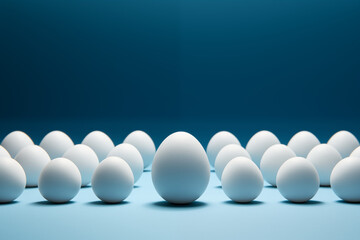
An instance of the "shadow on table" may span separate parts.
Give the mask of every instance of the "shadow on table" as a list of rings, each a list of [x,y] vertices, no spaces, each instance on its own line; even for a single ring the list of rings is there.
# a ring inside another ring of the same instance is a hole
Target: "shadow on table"
[[[2,203],[0,203],[0,207],[3,206],[14,205],[18,203],[19,203],[19,201],[15,201],[14,199],[14,201]]]
[[[150,204],[150,206],[162,208],[175,209],[191,209],[204,207],[208,205],[207,203],[199,201],[196,201],[189,204],[176,204],[170,203],[166,201],[157,201],[159,202],[154,202]]]
[[[323,202],[314,200],[310,200],[306,202],[300,203],[293,202],[286,200],[279,202],[281,203],[291,205],[295,205],[299,206],[304,205],[320,205],[325,203]]]
[[[125,201],[124,201],[117,203],[108,203],[98,200],[99,201],[94,201],[86,203],[86,205],[97,206],[115,206],[126,205],[130,203],[131,202]]]
[[[222,186],[220,185],[216,186],[213,188],[222,189]]]
[[[256,200],[246,203],[242,203],[229,200],[227,201],[222,202],[229,205],[245,206],[261,205],[265,203],[261,201],[256,201]]]
[[[353,204],[356,205],[360,205],[360,202],[350,202],[342,200],[338,200],[335,202],[343,204],[351,204],[349,205]]]
[[[45,201],[40,201],[31,203],[31,205],[44,206],[57,206],[70,205],[75,203],[75,201],[71,201],[63,203],[55,203],[44,200]]]
[[[277,187],[276,186],[268,185],[266,186],[265,187],[265,188],[272,189],[277,189]]]
[[[136,189],[141,187],[138,185],[134,185],[133,188]]]
[[[215,170],[213,169],[211,169],[210,172],[215,172]]]
[[[151,170],[149,169],[144,169],[143,172],[151,172]]]

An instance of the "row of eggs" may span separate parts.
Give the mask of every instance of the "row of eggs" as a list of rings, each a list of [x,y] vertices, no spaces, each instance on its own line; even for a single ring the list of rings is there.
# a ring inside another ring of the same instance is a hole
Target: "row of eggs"
[[[1,145],[5,147],[0,149],[0,156],[5,156],[9,160],[0,160],[0,202],[11,201],[21,194],[25,185],[30,186],[39,185],[40,192],[48,200],[54,202],[64,202],[73,198],[82,186],[90,184],[90,180],[95,194],[104,202],[120,202],[129,195],[135,182],[139,179],[145,167],[149,166],[154,158],[151,174],[154,186],[159,195],[169,202],[180,204],[190,203],[200,197],[208,185],[210,174],[210,165],[214,166],[217,175],[221,181],[224,192],[233,200],[239,202],[250,202],[259,195],[263,187],[263,177],[271,184],[278,187],[281,194],[290,201],[303,202],[312,199],[320,185],[328,186],[330,182],[335,193],[341,198],[347,201],[360,201],[359,192],[359,166],[360,160],[356,160],[356,156],[360,156],[360,148],[355,150],[350,158],[337,164],[342,159],[348,156],[359,144],[355,136],[345,130],[337,133],[325,144],[321,144],[314,135],[306,131],[299,132],[290,141],[288,146],[282,145],[275,135],[268,131],[260,131],[250,139],[245,150],[234,135],[225,131],[219,132],[212,137],[207,147],[207,154],[194,136],[184,132],[173,133],[163,141],[155,155],[155,145],[149,136],[140,130],[129,134],[124,143],[115,147],[110,138],[102,132],[95,131],[86,136],[81,145],[74,145],[71,139],[63,132],[54,131],[45,136],[38,147],[33,145],[32,141],[25,133],[17,131],[6,136]],[[5,149],[14,157],[17,161],[10,161]],[[17,162],[22,165],[12,172]],[[22,167],[26,172],[21,174]],[[8,182],[14,182],[13,186]]]

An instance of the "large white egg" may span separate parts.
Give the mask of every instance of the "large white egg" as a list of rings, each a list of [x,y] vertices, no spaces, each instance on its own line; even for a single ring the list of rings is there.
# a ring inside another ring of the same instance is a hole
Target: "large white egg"
[[[154,186],[156,190],[162,198],[171,203],[178,204],[187,204],[192,202],[199,198],[207,188],[210,177],[210,167],[206,153],[199,141],[195,137],[188,133],[184,132],[176,132],[167,137],[160,145],[155,155],[151,173]]]
[[[273,186],[276,186],[276,179],[277,173],[282,164],[286,161],[291,158],[296,157],[296,155],[292,149],[285,145],[281,144],[277,144],[268,148],[263,155],[261,161],[260,165],[260,169],[262,173],[265,180]]]
[[[109,203],[118,203],[122,201],[127,198],[130,194],[133,188],[134,182],[134,177],[130,167],[124,160],[118,157],[108,157],[101,162],[96,169],[93,175],[92,180],[92,187],[93,191],[98,198],[103,201]]]
[[[7,157],[11,158],[11,156],[7,150],[2,146],[0,144],[0,157]]]
[[[29,145],[34,145],[34,144],[30,137],[25,133],[21,131],[14,131],[10,133],[9,133],[3,140],[1,144],[8,152],[11,156],[13,159],[19,151],[25,147]]]
[[[26,175],[26,186],[29,187],[37,187],[38,185],[38,181],[40,174],[42,170],[51,160],[49,156],[46,151],[39,146],[35,145],[30,145],[24,148],[16,155],[15,160],[20,163],[20,164],[24,170]]]
[[[40,147],[42,147],[49,155],[51,159],[58,158],[62,157],[65,152],[70,148],[74,146],[74,144],[70,137],[63,132],[59,131],[53,131],[49,133],[41,140]]]
[[[80,172],[75,164],[71,161],[65,158],[57,158],[50,161],[43,169],[40,175],[38,184],[39,190],[42,196],[49,201],[55,203],[64,203],[69,201],[75,197],[78,193],[81,187],[81,176]]]
[[[107,157],[108,153],[115,147],[113,142],[110,137],[103,132],[99,131],[94,131],[90,133],[83,139],[82,144],[86,145],[93,149],[97,155],[99,162],[100,162]]]
[[[236,144],[241,145],[238,139],[231,133],[227,131],[221,131],[217,133],[210,139],[210,140],[207,146],[206,152],[211,166],[214,166],[216,157],[220,150],[224,147],[229,144]]]
[[[132,145],[135,146],[142,156],[144,168],[150,166],[153,161],[154,156],[156,151],[155,145],[153,141],[150,136],[146,133],[138,130],[131,133],[125,138],[124,143],[127,143]]]
[[[309,152],[316,146],[320,144],[320,142],[315,135],[308,131],[301,131],[297,133],[289,140],[288,147],[290,147],[295,153],[298,157],[302,157],[306,158]]]
[[[360,202],[360,158],[356,157],[349,157],[340,161],[334,168],[331,175],[330,179],[331,187],[334,192],[337,196],[345,201],[350,202]]]
[[[141,155],[137,148],[130,144],[126,143],[123,143],[118,145],[109,152],[108,157],[113,156],[118,157],[126,161],[127,163],[130,167],[134,176],[134,182],[137,182],[138,180],[141,176],[144,168],[142,156]]]
[[[247,144],[246,149],[249,154],[250,154],[251,158],[258,167],[260,167],[260,163],[262,156],[267,149],[271,146],[276,144],[280,144],[280,142],[278,138],[272,133],[268,131],[264,130],[253,135]]]
[[[342,158],[340,154],[333,146],[326,144],[320,144],[313,148],[308,155],[307,158],[315,167],[319,175],[320,181],[320,185],[323,186],[329,186],[330,184],[330,176],[332,171],[335,166]]]
[[[0,203],[5,203],[13,201],[21,195],[25,188],[26,182],[26,176],[24,171],[20,164],[15,160],[8,157],[0,157]]]
[[[220,181],[224,169],[229,162],[236,157],[238,157],[242,156],[251,159],[251,158],[248,152],[241,146],[237,144],[229,144],[222,148],[218,154],[215,161],[215,172]]]
[[[221,180],[223,190],[228,197],[235,202],[244,203],[250,202],[259,196],[263,188],[264,181],[261,173],[259,169],[253,161],[248,158],[244,157],[236,157],[229,162],[226,166],[223,172]]]
[[[351,133],[347,131],[340,131],[336,133],[329,139],[328,144],[336,148],[343,158],[345,158],[349,156],[352,152],[352,151],[358,147],[359,147],[359,142],[357,138]]]
[[[63,158],[65,158],[71,160],[78,168],[81,174],[81,179],[82,181],[81,186],[85,186],[89,184],[91,181],[92,175],[99,163],[98,158],[96,154],[89,146],[81,144],[78,144],[70,148],[64,153]]]
[[[311,162],[306,159],[302,157],[295,157],[288,160],[279,168],[278,173],[276,179],[277,188],[283,197],[292,202],[298,203],[305,202],[311,199],[317,192],[319,188],[320,183],[319,176],[315,168]]]

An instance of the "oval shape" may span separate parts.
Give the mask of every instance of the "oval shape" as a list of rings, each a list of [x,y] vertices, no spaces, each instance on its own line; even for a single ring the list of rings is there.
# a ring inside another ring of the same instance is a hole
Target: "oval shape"
[[[315,168],[312,163],[304,158],[300,157],[295,157],[286,161],[280,168],[277,175],[276,180],[277,187],[282,196],[288,200],[292,202],[300,203],[309,201],[317,192],[319,188],[320,182],[318,174]]]
[[[258,167],[260,167],[260,165],[261,159],[266,150],[271,146],[276,144],[280,144],[280,142],[276,136],[272,133],[268,131],[264,130],[259,132],[258,132],[254,135],[251,138],[248,143],[246,147],[247,152],[250,154],[251,158]]]
[[[118,157],[111,156],[105,159],[99,164],[94,173],[92,179],[92,189],[95,194],[98,198],[104,202],[111,203],[117,203],[121,202],[129,196],[132,191],[134,183],[134,177],[130,167],[126,162],[126,161]]]
[[[92,175],[99,163],[98,158],[96,154],[89,146],[82,144],[78,144],[70,148],[64,153],[63,158],[69,159],[70,160],[76,165],[79,170],[81,174],[81,179],[82,181],[81,186],[87,186],[91,181]]]
[[[210,140],[207,146],[206,151],[209,160],[210,166],[214,166],[217,155],[222,148],[229,144],[234,144],[241,145],[239,141],[236,137],[236,136],[231,133],[227,131],[221,131],[217,133],[210,139]]]
[[[315,167],[319,175],[320,181],[320,185],[323,186],[330,186],[330,176],[332,171],[335,166],[342,158],[340,154],[333,146],[326,144],[320,144],[312,149],[308,155],[307,158]]]
[[[343,158],[345,158],[349,156],[358,146],[359,148],[359,142],[357,138],[351,133],[347,131],[340,131],[336,133],[329,139],[328,144],[336,148]]]
[[[330,181],[332,189],[337,196],[343,200],[347,202],[360,202],[360,158],[356,157],[349,157],[340,161],[334,168],[331,174]]]
[[[276,186],[276,177],[279,169],[284,162],[291,158],[296,157],[296,155],[292,149],[285,145],[281,144],[277,144],[268,148],[263,155],[261,161],[260,165],[260,169],[262,173],[265,180],[273,186]]]
[[[118,157],[126,161],[127,164],[129,165],[134,176],[134,182],[137,182],[141,176],[143,172],[144,166],[143,164],[143,160],[140,153],[137,149],[137,148],[130,144],[126,143],[123,143],[118,145],[109,152],[108,157],[109,157],[113,156]]]
[[[30,145],[24,148],[16,155],[15,160],[20,163],[20,164],[24,170],[26,175],[26,186],[29,187],[37,187],[40,174],[43,169],[51,160],[49,156],[46,151],[39,146],[35,145]]]
[[[302,157],[306,158],[309,152],[316,146],[320,144],[320,142],[315,135],[308,131],[301,131],[297,133],[289,140],[288,147],[290,147],[295,153],[298,157]]]
[[[1,144],[8,152],[11,156],[13,158],[15,158],[16,154],[22,149],[27,146],[31,145],[35,145],[34,144],[31,138],[25,133],[21,131],[14,131],[10,133],[3,139],[3,140]]]
[[[264,181],[261,173],[259,169],[253,161],[246,157],[236,157],[229,162],[226,166],[223,172],[221,180],[223,192],[232,200],[236,202],[243,203],[247,203],[252,201],[259,196],[263,188]]]
[[[155,145],[153,141],[149,135],[143,131],[138,130],[131,133],[125,138],[124,143],[128,143],[132,145],[137,148],[137,149],[140,153],[142,157],[144,168],[145,168],[151,165],[153,161],[155,154],[156,150]]]
[[[107,157],[108,154],[115,146],[113,142],[109,136],[103,132],[99,131],[92,131],[83,139],[82,144],[89,146],[97,155],[99,163],[100,162]]]
[[[216,158],[215,163],[215,171],[217,176],[219,180],[221,180],[223,171],[226,166],[230,161],[236,157],[240,157],[242,156],[251,159],[251,158],[248,152],[241,146],[237,144],[229,144],[221,149]]]
[[[185,132],[176,132],[167,137],[160,145],[155,155],[151,173],[154,186],[156,190],[162,198],[169,202],[177,204],[187,204],[194,201],[200,197],[208,186],[210,175],[210,168],[206,153],[198,140],[190,134]]]
[[[61,158],[66,151],[70,148],[74,146],[74,144],[70,137],[68,135],[61,131],[52,131],[45,136],[40,143],[40,147],[42,147],[49,155],[51,159],[60,158]]]
[[[42,196],[49,201],[55,203],[64,203],[69,201],[75,197],[78,193],[81,187],[81,176],[80,172],[75,164],[71,161],[65,158],[57,158],[52,160],[45,166],[40,175],[39,180],[39,190]]]
[[[0,203],[7,203],[12,201],[19,197],[23,192],[25,188],[26,182],[26,176],[24,171],[20,164],[15,160],[8,157],[0,157]]]

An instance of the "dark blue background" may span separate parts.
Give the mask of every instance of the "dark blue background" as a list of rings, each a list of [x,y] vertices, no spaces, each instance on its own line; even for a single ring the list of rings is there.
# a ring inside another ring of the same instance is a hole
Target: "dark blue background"
[[[243,138],[247,140],[255,131],[265,128],[286,133],[285,141],[297,131],[305,128],[320,133],[324,132],[324,142],[336,130],[346,129],[358,132],[357,122],[360,118],[359,104],[360,72],[360,0],[135,0],[0,0],[0,54],[1,104],[0,117],[4,123],[1,127],[3,133],[20,128],[41,135],[55,128],[76,132],[82,136],[91,129],[98,128],[109,132],[116,128],[115,135],[139,128],[155,133],[164,129],[157,142],[173,130],[188,130],[203,135],[206,140],[217,130],[227,129],[239,134],[246,132]]]

